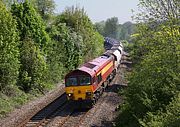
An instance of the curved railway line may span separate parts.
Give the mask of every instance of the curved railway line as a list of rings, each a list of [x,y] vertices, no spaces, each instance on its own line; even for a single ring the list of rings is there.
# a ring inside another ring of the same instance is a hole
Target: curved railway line
[[[67,101],[65,93],[63,94],[51,103],[37,113],[32,117],[25,120],[20,124],[19,123],[18,127],[42,127],[46,126],[49,127],[53,126],[64,127],[79,127],[83,125],[83,120],[87,117],[92,116],[92,113],[91,111],[93,108],[94,112],[93,110],[94,114],[101,106],[101,104],[100,104],[96,106],[96,103],[95,106],[91,109],[87,109],[77,110],[76,106],[73,106],[71,102]],[[110,86],[106,91],[112,91],[112,89],[118,89],[114,87],[111,87],[114,84],[116,84],[116,81],[118,77],[117,75],[121,75],[120,69],[119,69],[118,73],[110,84]],[[54,125],[50,123],[53,122],[57,117],[58,122],[54,122],[57,123]],[[120,68],[121,68],[125,66],[120,66]],[[89,115],[90,113],[91,115]]]

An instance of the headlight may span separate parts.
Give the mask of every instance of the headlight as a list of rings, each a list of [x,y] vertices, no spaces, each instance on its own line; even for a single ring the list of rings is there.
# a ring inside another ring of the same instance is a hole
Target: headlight
[[[74,94],[71,93],[69,93],[68,96],[70,97]]]

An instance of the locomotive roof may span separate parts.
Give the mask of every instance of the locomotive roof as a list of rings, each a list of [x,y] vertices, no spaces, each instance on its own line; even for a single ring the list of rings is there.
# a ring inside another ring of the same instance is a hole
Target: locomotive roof
[[[86,72],[92,76],[94,76],[96,72],[98,72],[100,68],[101,68],[105,65],[107,64],[110,59],[109,57],[105,56],[101,56],[97,58],[96,58],[89,62],[84,64],[84,65],[77,69],[85,72]]]

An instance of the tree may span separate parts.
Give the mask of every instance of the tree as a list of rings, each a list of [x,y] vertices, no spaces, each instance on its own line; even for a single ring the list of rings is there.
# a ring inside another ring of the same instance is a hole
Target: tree
[[[128,40],[129,42],[131,34],[133,34],[135,31],[135,25],[133,23],[129,22],[125,22],[125,23],[118,27],[120,28],[117,35],[118,35],[118,39],[121,40]]]
[[[118,24],[118,18],[117,17],[113,17],[109,19],[107,19],[106,23],[105,21],[104,34],[105,36],[117,39],[118,26],[119,22]]]
[[[53,68],[54,64],[62,63],[63,67],[67,70],[65,70],[66,72],[76,68],[82,63],[82,37],[75,32],[74,32],[64,24],[62,23],[57,23],[59,24],[55,24],[50,28],[49,32],[51,36],[54,41],[52,47],[51,45],[50,53],[47,58],[48,61],[51,61],[50,65],[51,65],[51,63]],[[56,71],[60,71],[63,69],[60,69]],[[58,72],[61,73],[63,72]],[[57,59],[54,59],[55,58]]]
[[[101,22],[94,23],[96,24],[94,25],[96,29],[101,35],[105,36],[104,28],[105,26],[105,21],[101,21]]]
[[[3,91],[8,93],[8,89],[6,88],[10,87],[9,88],[16,84],[16,82],[18,75],[19,63],[18,56],[19,58],[18,40],[18,36],[16,26],[16,22],[13,18],[10,12],[8,11],[7,10],[4,4],[0,1],[0,40],[0,91]]]
[[[30,38],[26,38],[22,43],[21,45],[20,52],[20,62],[21,60],[20,72],[18,80],[18,85],[22,91],[29,92],[32,90],[37,90],[43,93],[43,92],[46,87],[45,81],[48,81],[45,79],[46,75],[47,67],[45,61],[45,60],[39,49],[36,45]]]
[[[166,111],[164,112],[160,111],[156,114],[150,113],[152,112],[147,113],[147,115],[144,120],[140,120],[140,122],[143,126],[147,127],[151,126],[152,127],[177,127],[179,126],[180,118],[180,108],[179,110],[180,104],[180,94],[178,93],[177,93],[170,104],[166,106]]]
[[[140,7],[142,11],[142,13],[137,17],[136,18],[140,21],[145,20],[143,21],[148,21],[149,19],[157,21],[163,21],[171,19],[171,21],[175,19],[177,22],[177,20],[179,17],[180,10],[178,9],[179,7],[179,0],[150,0],[152,1],[146,0],[140,0]],[[146,13],[147,12],[149,13]]]
[[[84,54],[84,57],[85,61],[89,61],[88,60],[93,58],[93,57],[97,56],[102,53],[103,49],[103,37],[101,36],[97,33],[96,32],[92,23],[87,15],[84,10],[85,9],[80,9],[77,7],[70,7],[72,8],[67,8],[62,14],[58,16],[58,18],[56,22],[63,23],[67,23],[65,24],[77,33],[79,33],[82,37],[83,41],[82,48],[82,54]],[[99,47],[100,48],[95,48],[95,47]]]
[[[45,30],[45,27],[41,18],[29,2],[27,0],[23,3],[14,3],[11,8],[12,15],[14,16],[18,24],[17,27],[19,31],[20,41],[24,40],[27,36],[31,36],[31,37],[35,43],[39,46],[40,49],[44,49],[49,40],[49,38]]]
[[[118,24],[118,22],[117,23],[113,21],[114,22],[113,24],[111,20],[115,17],[108,19],[105,21],[98,22],[94,24],[95,27],[98,32],[105,37],[108,36],[106,37],[111,37],[115,38],[120,41],[124,40],[128,40],[126,41],[131,42],[131,38],[130,38],[133,33],[135,33],[136,27],[134,26],[136,25],[130,22],[126,22],[123,24]],[[118,20],[116,17],[116,21],[118,21]]]
[[[54,12],[53,12],[55,8],[55,4],[54,0],[33,0],[33,2],[32,2],[35,6],[37,10],[40,14],[44,20],[48,20],[50,17]]]
[[[9,9],[11,6],[13,2],[13,0],[3,0],[1,1],[5,4],[3,5],[7,5],[5,6]]]
[[[18,84],[17,84],[21,89],[22,90],[26,92],[29,92],[35,89],[36,90],[42,92],[45,90],[48,84],[46,78],[47,70],[46,59],[47,47],[49,39],[49,37],[45,30],[45,27],[40,16],[38,15],[32,6],[28,1],[26,1],[22,3],[14,3],[12,6],[11,11],[15,19],[16,19],[19,32],[20,42],[19,49],[20,47],[20,60],[21,64],[19,72]]]
[[[174,46],[172,45],[178,45],[178,38],[174,38],[173,36],[178,34],[177,29],[173,29],[174,33],[171,32],[171,28],[167,26],[159,26],[155,31],[150,31],[146,29],[142,32],[148,36],[140,36],[141,40],[137,41],[143,46],[143,50],[146,50],[144,54],[140,54],[142,55],[137,57],[141,59],[136,64],[132,73],[129,79],[128,87],[125,93],[127,103],[124,112],[129,112],[128,116],[123,117],[128,117],[130,116],[134,118],[126,120],[121,117],[121,121],[127,121],[124,123],[132,123],[131,126],[140,126],[139,119],[145,119],[146,114],[151,112],[151,113],[155,114],[161,110],[163,111],[166,110],[166,106],[171,102],[173,97],[178,93],[180,89],[179,89],[178,85],[180,81],[178,77],[179,77],[179,73],[180,69],[178,65],[178,61],[179,57],[176,57],[177,52],[178,54],[179,47],[176,48],[176,50],[172,50]],[[133,54],[133,56],[140,55],[138,54]],[[124,125],[119,121],[122,126]],[[154,32],[158,29],[158,32]],[[142,48],[141,46],[137,49]],[[149,122],[148,120],[144,122]],[[131,121],[135,121],[134,123]],[[136,53],[138,52],[133,52]]]

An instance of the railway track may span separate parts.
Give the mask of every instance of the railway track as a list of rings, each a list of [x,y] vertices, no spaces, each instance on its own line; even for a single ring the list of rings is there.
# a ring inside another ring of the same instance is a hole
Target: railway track
[[[75,127],[76,125],[76,127],[82,122],[83,118],[85,118],[88,113],[88,109],[79,110],[75,109],[74,109],[64,122],[59,125],[62,127]]]
[[[66,97],[65,93],[62,95],[54,101],[47,106],[41,110],[35,115],[32,117],[27,119],[17,127],[42,127],[48,124],[51,120],[51,119],[53,116],[54,115],[58,112],[62,110],[66,107],[67,107],[68,103],[66,99]]]
[[[50,124],[48,127],[54,126],[57,127],[82,127],[83,125],[83,121],[86,117],[90,116],[91,113],[92,115],[92,109],[93,109],[94,114],[100,107],[100,105],[94,105],[94,107],[91,109],[89,108],[80,109],[75,107],[74,106],[70,108],[69,106],[68,111],[64,111],[65,114],[66,113],[66,115],[64,114],[64,116],[62,113],[56,116],[63,116],[65,117],[58,118],[59,123],[58,121],[55,125]]]
[[[52,122],[46,126],[49,127],[69,127],[78,126],[78,124],[80,124],[83,119],[84,118],[86,117],[89,111],[89,109],[80,109],[74,108],[76,107],[71,105],[73,104],[69,103],[65,109],[60,112],[56,113],[54,117],[53,115]]]

